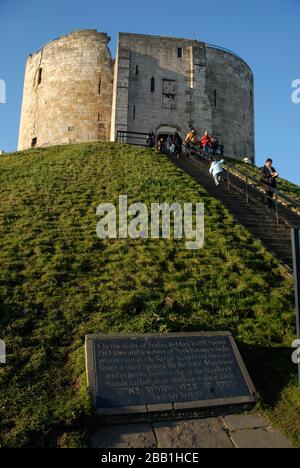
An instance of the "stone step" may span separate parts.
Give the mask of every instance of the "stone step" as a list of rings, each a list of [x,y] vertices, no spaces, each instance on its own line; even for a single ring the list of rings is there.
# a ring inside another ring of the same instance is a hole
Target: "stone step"
[[[292,264],[292,254],[290,230],[289,226],[282,223],[278,223],[274,212],[266,209],[264,202],[265,198],[263,193],[250,186],[249,194],[257,200],[257,203],[253,201],[247,201],[246,195],[241,193],[232,187],[228,187],[226,176],[223,179],[223,184],[217,188],[212,178],[208,173],[209,164],[201,160],[197,161],[189,159],[182,159],[175,162],[178,166],[196,180],[211,195],[217,199],[227,208],[240,224],[244,225],[254,236],[261,240],[264,245],[279,259],[289,266]],[[287,219],[291,224],[300,226],[300,217],[286,207],[279,205],[279,213]],[[238,187],[244,189],[245,183],[236,176],[231,175],[231,181]]]

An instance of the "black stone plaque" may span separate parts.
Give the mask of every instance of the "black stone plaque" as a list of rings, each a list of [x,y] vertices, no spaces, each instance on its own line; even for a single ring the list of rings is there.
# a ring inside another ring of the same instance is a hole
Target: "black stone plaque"
[[[256,401],[255,390],[232,336],[230,333],[188,333],[184,334],[108,336],[91,335],[86,337],[86,349],[88,384],[94,407],[105,414],[131,413],[190,408],[210,407],[251,403]]]

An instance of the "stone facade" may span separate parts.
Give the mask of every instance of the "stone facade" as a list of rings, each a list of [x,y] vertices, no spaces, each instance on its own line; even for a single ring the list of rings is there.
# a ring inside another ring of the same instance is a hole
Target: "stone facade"
[[[108,140],[110,135],[110,125],[112,98],[113,74],[113,63],[108,47],[109,37],[105,34],[92,30],[76,31],[47,45],[28,59],[26,70],[19,140],[19,151],[32,146],[51,146],[57,144],[63,144],[96,140]]]
[[[193,40],[120,33],[116,61],[112,60],[108,46],[109,39],[107,35],[93,30],[76,31],[49,44],[28,59],[26,74],[19,143],[20,150],[36,145],[40,146],[97,140],[116,140],[118,131],[146,133],[153,129],[157,136],[178,131],[184,136],[192,125],[201,134],[207,129],[211,135],[217,136],[225,146],[226,156],[241,159],[247,157],[254,158],[254,118],[253,75],[247,64],[240,58],[231,52]]]

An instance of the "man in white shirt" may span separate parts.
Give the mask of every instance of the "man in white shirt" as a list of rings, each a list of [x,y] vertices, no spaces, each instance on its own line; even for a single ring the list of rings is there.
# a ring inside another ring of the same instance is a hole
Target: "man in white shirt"
[[[224,159],[223,159],[219,161],[215,159],[214,159],[210,167],[209,171],[211,175],[213,175],[216,185],[218,186],[220,185],[222,173],[224,172],[222,165],[225,162]]]

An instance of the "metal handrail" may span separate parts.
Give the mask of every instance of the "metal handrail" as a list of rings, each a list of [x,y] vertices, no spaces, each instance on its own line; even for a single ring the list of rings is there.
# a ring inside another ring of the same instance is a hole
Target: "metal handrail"
[[[292,211],[296,208],[300,209],[300,203],[299,203],[278,190],[271,187],[264,183],[260,180],[247,173],[245,173],[241,170],[229,164],[223,164],[227,174],[227,180],[228,188],[232,187],[241,194],[246,196],[247,203],[251,201],[256,204],[258,204],[258,199],[250,194],[250,188],[264,195],[265,199],[270,200],[271,204],[275,203],[275,207],[274,214],[278,225],[281,222],[287,225],[292,228],[297,227],[280,213],[280,208],[285,206],[281,203],[281,199],[293,206],[286,208]],[[238,177],[245,182],[245,190],[235,184],[230,177],[231,173],[234,177]],[[210,163],[202,154],[196,154],[205,162]],[[269,191],[274,193],[275,197],[270,197],[266,192],[266,187]],[[197,157],[189,155],[190,158],[197,161]]]
[[[230,164],[226,164],[227,167],[234,168],[233,173],[235,172],[242,175],[255,182],[258,183],[264,188],[266,187],[275,194],[276,194],[281,198],[296,206],[300,209],[300,202],[290,197],[277,189],[271,187],[261,181],[253,176],[245,172],[240,169],[238,169],[234,166]]]
[[[246,193],[247,202],[249,202],[249,199],[257,205],[257,199],[249,194],[249,187],[253,188],[254,190],[258,191],[262,194],[264,191],[264,197],[272,203],[275,203],[274,209],[275,207],[274,214],[278,225],[282,222],[292,228],[296,227],[293,223],[280,213],[280,207],[285,206],[281,204],[281,199],[288,203],[292,205],[292,209],[296,206],[300,207],[299,203],[287,196],[278,190],[271,187],[260,180],[234,167],[234,169],[232,172],[232,166],[228,165],[223,165],[227,172],[228,185],[239,191],[240,193],[244,193],[243,190],[236,186],[230,179],[231,172],[235,176],[241,176],[242,180],[244,180],[246,187],[245,191]],[[271,192],[276,196],[272,197],[266,193],[266,189]],[[249,184],[249,180],[253,182]],[[287,207],[290,211],[291,208]]]
[[[118,130],[117,133],[117,141],[123,143],[127,143],[127,140],[140,140],[144,141],[148,139],[149,133],[133,132],[132,132],[125,130]],[[141,143],[135,143],[131,142],[132,145],[141,146],[148,146],[145,141],[145,144]]]

